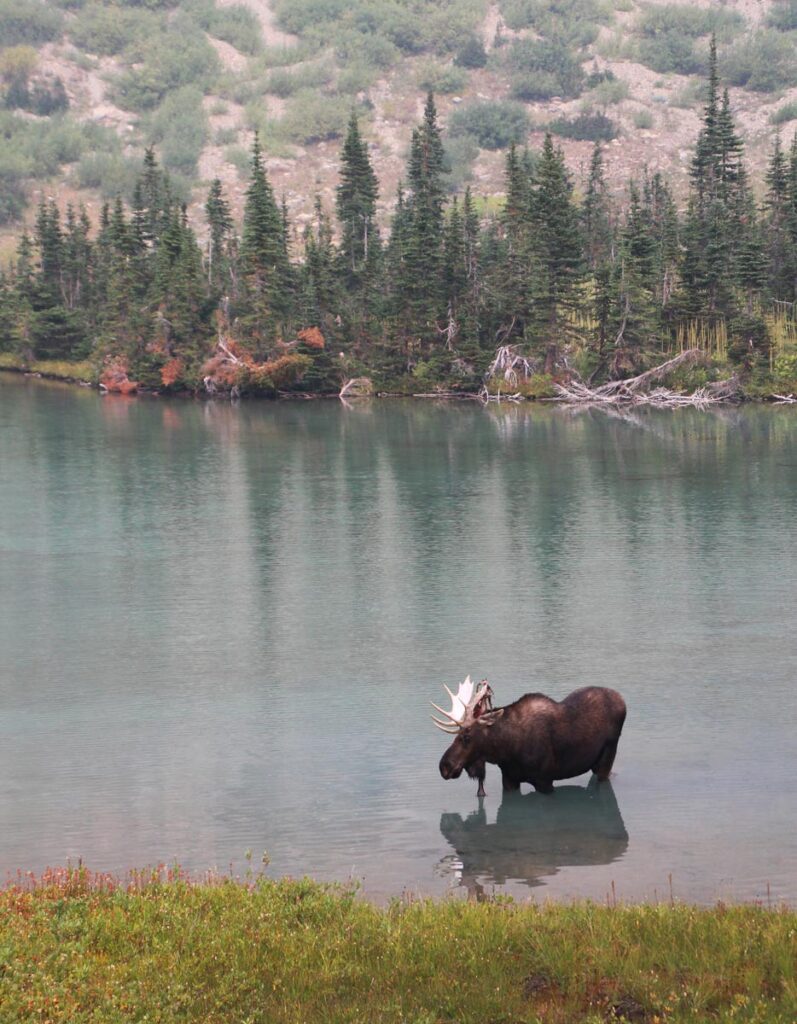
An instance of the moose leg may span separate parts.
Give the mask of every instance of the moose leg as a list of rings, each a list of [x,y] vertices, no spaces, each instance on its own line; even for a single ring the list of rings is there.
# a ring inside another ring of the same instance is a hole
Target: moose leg
[[[502,769],[502,787],[505,792],[512,791],[518,791],[520,787],[520,782],[510,776]]]
[[[607,741],[592,769],[599,781],[604,781],[608,780],[615,759],[618,743],[618,739]]]
[[[479,783],[477,793],[477,797],[481,798],[487,795],[484,786],[484,781],[486,773],[486,762],[483,760],[479,760],[465,769],[469,777],[477,779]]]

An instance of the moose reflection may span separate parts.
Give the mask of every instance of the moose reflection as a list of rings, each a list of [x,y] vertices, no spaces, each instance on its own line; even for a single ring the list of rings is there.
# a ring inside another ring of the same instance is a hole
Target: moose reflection
[[[440,823],[441,832],[457,853],[454,857],[448,856],[440,863],[443,871],[454,869],[461,884],[477,897],[490,885],[516,881],[531,886],[542,885],[544,877],[556,874],[561,867],[610,864],[622,857],[628,847],[628,837],[611,783],[598,783],[594,777],[586,787],[571,785],[558,787],[553,794],[505,792],[494,823],[489,824],[481,799],[479,809],[463,819],[459,813],[443,813]]]

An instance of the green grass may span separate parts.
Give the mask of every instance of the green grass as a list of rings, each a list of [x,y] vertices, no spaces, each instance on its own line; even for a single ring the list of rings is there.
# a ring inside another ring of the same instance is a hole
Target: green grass
[[[394,1022],[480,1024],[491,1022],[600,1022],[627,1018],[649,1022],[792,1022],[797,1014],[797,913],[751,906],[700,908],[670,904],[617,906],[514,904],[510,902],[402,901],[381,909],[359,899],[353,891],[304,881],[255,881],[250,884],[215,879],[193,884],[169,874],[135,877],[128,885],[75,870],[61,870],[0,891],[0,1018],[6,1024],[48,1019],[52,1024],[136,1021],[273,1024],[308,1022]]]
[[[38,373],[45,377],[72,381],[76,380],[96,383],[98,378],[97,370],[94,364],[87,360],[83,361],[49,360],[34,360],[27,364],[19,355],[7,352],[0,352],[0,370],[12,370],[25,372]],[[0,969],[0,979],[3,973]]]

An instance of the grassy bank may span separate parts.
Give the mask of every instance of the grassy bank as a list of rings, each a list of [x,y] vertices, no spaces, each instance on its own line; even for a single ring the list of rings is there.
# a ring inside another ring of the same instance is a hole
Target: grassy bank
[[[74,871],[58,871],[28,886],[13,886],[0,892],[0,1019],[5,1024],[20,1022],[234,1022],[451,1022],[481,1024],[503,1022],[704,1021],[793,1022],[797,1017],[797,912],[742,906],[707,909],[676,905],[619,906],[441,902],[401,902],[382,910],[345,891],[305,881],[261,881],[252,885],[214,880],[196,884],[165,876],[138,878],[126,885]]]
[[[98,380],[98,374],[95,365],[89,361],[43,360],[34,360],[26,363],[19,355],[6,352],[0,352],[0,369],[15,372],[40,374],[42,377],[71,382],[82,382],[96,384]]]

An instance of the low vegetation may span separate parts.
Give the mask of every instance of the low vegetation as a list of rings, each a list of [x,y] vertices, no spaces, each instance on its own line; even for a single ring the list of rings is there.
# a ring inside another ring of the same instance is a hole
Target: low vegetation
[[[524,141],[530,129],[529,119],[524,107],[520,104],[509,101],[476,101],[460,107],[453,112],[449,119],[449,131],[453,137],[466,135],[472,137],[480,147],[487,149],[498,149],[505,148],[513,143],[520,143]]]
[[[72,1024],[83,1020],[223,1023],[233,1020],[277,1024],[306,1022],[457,1022],[514,1021],[595,1024],[611,1020],[700,1024],[708,1020],[739,1020],[761,1024],[787,1024],[797,1015],[797,964],[794,940],[797,918],[793,911],[749,906],[702,908],[669,904],[623,905],[513,903],[505,899],[483,902],[403,900],[381,909],[357,897],[355,890],[300,880],[235,882],[216,878],[192,884],[173,872],[138,873],[126,882],[66,869],[0,891],[0,1010],[4,1024],[46,1020],[53,1024]]]

